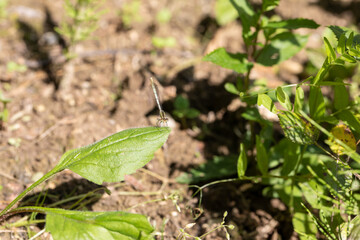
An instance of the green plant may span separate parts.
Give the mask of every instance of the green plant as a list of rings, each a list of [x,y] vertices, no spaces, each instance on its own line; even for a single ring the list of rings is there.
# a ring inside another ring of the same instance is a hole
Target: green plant
[[[26,71],[27,70],[27,66],[25,65],[16,63],[16,62],[15,62],[12,61],[8,62],[6,67],[8,72],[17,72],[22,73]]]
[[[172,15],[170,10],[165,8],[163,9],[162,9],[157,13],[156,18],[157,22],[161,24],[163,24],[168,23],[171,19]]]
[[[161,37],[153,36],[152,39],[152,45],[157,48],[162,49],[160,48],[172,47],[176,46],[177,43],[175,38],[173,37]]]
[[[174,103],[174,108],[173,115],[181,120],[182,125],[186,128],[187,124],[186,123],[186,119],[193,119],[199,116],[201,114],[200,113],[197,109],[193,108],[190,107],[190,104],[188,99],[180,95],[176,97]]]
[[[94,0],[65,0],[65,12],[70,21],[64,21],[59,25],[61,26],[54,29],[68,41],[64,50],[66,58],[66,61],[63,67],[64,69],[64,74],[62,78],[59,82],[56,82],[57,87],[64,92],[69,91],[74,77],[74,66],[75,64],[74,59],[76,59],[77,53],[77,47],[79,43],[90,38],[91,34],[97,29],[98,25],[97,23],[100,17],[103,15],[104,11],[100,11],[100,7],[102,0],[98,1]]]
[[[226,83],[225,88],[228,92],[238,95],[247,105],[242,116],[247,120],[251,130],[242,140],[237,166],[238,178],[213,182],[201,187],[198,191],[208,186],[226,181],[249,180],[260,182],[266,186],[263,192],[265,196],[281,199],[289,208],[293,216],[293,226],[302,239],[316,239],[319,230],[327,239],[356,239],[360,231],[358,216],[360,203],[359,182],[360,155],[356,153],[356,141],[360,136],[359,108],[357,102],[351,100],[347,87],[349,84],[344,81],[347,75],[339,74],[338,69],[342,70],[360,61],[360,35],[346,29],[334,26],[329,27],[336,37],[336,47],[332,46],[327,38],[324,38],[326,58],[313,77],[308,78],[298,84],[284,86],[274,89],[254,88],[250,81],[250,74],[254,65],[273,66],[293,56],[304,47],[308,37],[292,33],[293,29],[319,27],[314,21],[306,19],[295,19],[275,21],[263,15],[278,5],[278,0],[263,0],[261,7],[257,12],[246,0],[230,0],[231,4],[237,11],[243,27],[242,37],[245,45],[245,53],[231,53],[222,48],[217,49],[205,56],[204,60],[235,71],[240,74],[236,83]],[[264,107],[271,113],[278,117],[285,137],[279,140],[273,138],[273,123],[262,118],[257,107]],[[332,100],[320,90],[325,86],[333,90]],[[227,5],[221,0],[217,0],[218,6]],[[255,131],[255,125],[261,126],[260,131]],[[274,101],[278,102],[281,107],[276,107]],[[256,155],[247,153],[256,151]],[[309,95],[304,94],[309,88]],[[252,177],[246,174],[252,172]],[[220,20],[226,22],[230,20]]]
[[[0,0],[0,19],[6,18],[7,14],[7,13],[6,9],[8,4],[8,0]]]
[[[14,199],[0,214],[0,222],[4,221],[8,217],[16,213],[31,212],[46,214],[45,227],[46,231],[50,231],[54,239],[88,239],[89,235],[93,239],[150,239],[153,231],[152,227],[145,216],[120,211],[106,212],[75,211],[56,208],[30,206],[11,208],[17,203],[28,193],[36,187],[56,174],[65,169],[69,169],[94,183],[101,184],[105,181],[108,182],[116,182],[124,179],[124,175],[132,173],[137,169],[142,167],[153,157],[153,153],[164,144],[171,130],[166,127],[144,127],[124,130],[95,143],[81,148],[68,151],[61,158],[58,164],[50,171],[30,186]]]
[[[132,24],[136,22],[140,22],[142,19],[141,14],[139,14],[141,3],[141,1],[139,0],[135,0],[124,4],[119,12],[119,14],[121,17],[122,22],[125,28],[130,28]]]
[[[89,0],[65,0],[65,12],[67,16],[70,20],[69,22],[66,21],[62,22],[60,27],[55,28],[56,31],[69,41],[66,48],[66,54],[68,58],[76,57],[76,53],[74,52],[76,44],[89,38],[93,32],[97,29],[98,25],[97,23],[99,19],[105,12],[99,10],[101,1]]]
[[[2,106],[2,111],[0,113],[0,130],[1,128],[1,127],[4,123],[8,121],[9,113],[7,106],[7,105],[11,100],[5,97],[2,93],[1,91],[0,94],[0,102],[2,102],[3,108]]]

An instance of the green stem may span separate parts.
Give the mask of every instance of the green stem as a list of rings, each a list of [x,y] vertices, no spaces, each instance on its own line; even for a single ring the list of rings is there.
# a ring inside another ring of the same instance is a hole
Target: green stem
[[[44,219],[40,219],[40,220],[23,221],[19,221],[11,224],[7,224],[4,226],[0,227],[0,229],[13,228],[28,226],[37,224],[41,223],[45,223],[45,220]]]
[[[5,220],[7,216],[9,216],[8,212],[9,213],[12,213],[12,211],[9,212],[10,209],[27,194],[31,191],[36,187],[54,175],[62,170],[64,170],[63,169],[56,166],[56,167],[42,177],[27,188],[12,201],[6,208],[1,211],[0,216],[0,223]],[[16,208],[19,209],[21,208]]]

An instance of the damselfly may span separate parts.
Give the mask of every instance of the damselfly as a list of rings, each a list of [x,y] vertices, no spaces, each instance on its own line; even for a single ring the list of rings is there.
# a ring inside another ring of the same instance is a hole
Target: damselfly
[[[167,126],[167,124],[168,118],[166,116],[164,111],[163,111],[161,106],[156,83],[155,83],[153,78],[152,77],[150,78],[151,84],[155,98],[159,111],[159,117],[157,123],[157,125],[161,127],[162,125]]]

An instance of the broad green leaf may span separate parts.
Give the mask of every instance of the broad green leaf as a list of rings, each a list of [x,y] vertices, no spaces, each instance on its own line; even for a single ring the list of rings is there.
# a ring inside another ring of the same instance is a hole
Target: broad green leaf
[[[294,229],[299,235],[304,237],[300,239],[316,240],[317,238],[316,239],[317,228],[313,221],[313,220],[309,214],[307,213],[300,212],[296,212],[293,217],[292,219],[292,223],[294,227]]]
[[[66,168],[71,170],[92,182],[99,184],[106,182],[117,182],[123,180],[125,174],[131,174],[151,160],[154,152],[164,144],[171,130],[167,127],[146,127],[129,129],[117,133],[95,143],[78,149],[72,150],[64,154],[57,166],[51,171],[60,171]]]
[[[278,111],[273,102],[269,96],[265,94],[259,94],[258,96],[257,105],[259,106],[263,106],[273,113],[277,113],[277,111]]]
[[[304,102],[304,92],[301,86],[297,86],[296,89],[296,91],[294,103],[294,112],[298,114],[299,114],[299,111],[302,110]]]
[[[241,93],[239,91],[234,84],[230,83],[226,83],[224,86],[225,90],[230,93],[238,95],[239,94]]]
[[[279,63],[290,58],[300,51],[305,45],[307,41],[307,36],[304,36],[288,32],[284,32],[275,36],[271,39],[270,44],[265,46],[261,51],[256,61],[256,62],[265,66],[271,66]]]
[[[349,106],[349,95],[347,90],[345,86],[343,85],[337,85],[339,86],[334,86],[334,106],[336,110],[340,110],[345,108]],[[343,84],[343,81],[339,79],[335,81]]]
[[[240,148],[240,154],[238,158],[237,166],[237,170],[238,176],[239,178],[245,176],[245,174],[247,167],[247,159],[246,150],[243,143],[241,143]]]
[[[356,150],[356,140],[353,134],[349,128],[345,125],[343,123],[332,128],[331,133],[334,137],[338,139],[348,145],[351,149]],[[340,145],[337,142],[336,143],[332,137],[329,137],[327,143],[330,147],[331,150],[336,154],[340,156],[345,154],[345,149]]]
[[[325,114],[325,105],[324,98],[321,91],[322,90],[318,87],[312,86],[310,88],[309,101],[310,115],[314,120],[321,119]]]
[[[151,233],[153,232],[153,228],[148,221],[146,217],[142,215],[117,211],[118,212],[101,212],[75,211],[53,208],[41,208],[47,213],[46,218],[46,231],[50,232],[54,240],[71,239],[104,240],[143,240],[152,239]]]
[[[238,17],[238,13],[234,7],[232,5],[229,0],[216,0],[215,7],[215,16],[216,20],[219,25],[224,25],[234,20]]]
[[[243,35],[246,36],[248,35],[250,31],[250,27],[256,25],[256,20],[255,16],[256,14],[247,0],[230,0],[231,3],[237,11],[239,16],[240,17],[243,29]]]
[[[337,48],[337,52],[340,54],[344,54],[346,50],[345,43],[346,45],[346,40],[345,33],[343,33],[342,35],[341,33],[340,39],[339,37]]]
[[[241,54],[239,53],[235,54],[227,52],[224,48],[219,48],[206,55],[203,59],[204,61],[208,61],[225,68],[233,70],[239,73],[245,73],[249,71],[252,68],[253,64],[248,62],[246,58],[246,54]]]
[[[315,29],[320,26],[315,22],[314,21],[309,19],[298,18],[296,19],[292,19],[280,21],[274,21],[268,22],[268,24],[264,27],[269,28],[282,28],[289,29],[308,28]]]
[[[290,111],[292,110],[292,105],[290,101],[289,96],[283,91],[282,87],[277,87],[276,91],[276,95],[277,99],[281,105],[285,108]]]
[[[357,132],[359,135],[360,133],[360,123],[359,119],[350,111],[348,110],[344,110],[336,114],[336,117],[341,120],[355,132]]]
[[[277,7],[280,1],[281,0],[263,0],[262,6],[262,10],[265,12],[267,11],[271,11],[273,9]]]
[[[324,40],[326,52],[329,62],[330,63],[334,62],[336,58],[336,54],[328,39],[325,37],[324,36]]]
[[[263,175],[268,175],[269,161],[267,153],[265,148],[259,136],[257,134],[256,139],[256,152],[257,164],[258,168],[262,174]]]
[[[231,176],[237,173],[237,166],[236,168],[237,160],[238,156],[215,156],[212,160],[200,165],[195,168],[190,170],[190,173],[185,173],[179,176],[176,180],[180,183],[193,184],[207,181],[216,179],[220,179]]]
[[[292,142],[297,143],[303,145],[310,145],[312,144],[318,139],[319,135],[319,130],[313,126],[313,125],[302,118],[297,114],[289,111],[283,111],[277,116],[279,117],[280,125],[282,128],[286,137],[292,141]]]

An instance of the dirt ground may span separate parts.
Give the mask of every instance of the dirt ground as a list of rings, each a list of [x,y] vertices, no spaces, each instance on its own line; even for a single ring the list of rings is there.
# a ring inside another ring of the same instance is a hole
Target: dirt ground
[[[28,186],[55,166],[65,151],[92,143],[104,137],[127,128],[156,125],[157,110],[150,85],[149,76],[155,76],[161,85],[160,92],[172,132],[164,148],[156,152],[155,158],[143,168],[120,183],[103,184],[113,193],[108,196],[101,187],[85,180],[70,171],[62,172],[27,196],[23,204],[34,202],[40,193],[47,193],[45,205],[54,204],[63,199],[91,192],[80,209],[100,211],[126,210],[148,216],[159,234],[156,238],[175,239],[187,224],[195,222],[194,226],[186,231],[194,236],[200,236],[220,225],[224,211],[229,211],[225,222],[236,227],[229,231],[232,239],[299,239],[294,232],[286,206],[277,199],[266,199],[261,195],[262,186],[248,182],[220,184],[204,189],[200,213],[198,208],[199,198],[191,196],[194,190],[174,181],[182,173],[216,155],[238,154],[238,147],[241,140],[234,130],[245,132],[240,114],[242,105],[237,98],[224,90],[224,82],[234,80],[236,75],[232,72],[200,60],[206,53],[218,47],[224,47],[233,52],[241,50],[241,26],[238,21],[221,27],[216,24],[214,18],[214,0],[177,1],[165,0],[141,1],[138,20],[133,22],[130,27],[125,27],[119,13],[123,5],[131,0],[106,0],[103,7],[108,10],[101,18],[93,39],[82,42],[78,47],[79,57],[75,62],[75,75],[69,92],[57,91],[57,83],[64,73],[61,57],[63,41],[51,30],[63,20],[63,0],[11,0],[8,7],[8,18],[0,20],[0,90],[12,101],[8,104],[9,120],[1,126],[0,135],[0,209],[4,207]],[[313,19],[323,26],[316,30],[300,30],[310,35],[307,47],[321,47],[323,27],[330,25],[348,26],[359,22],[359,1],[295,0],[282,0],[275,12],[283,18],[303,17]],[[305,51],[276,68],[256,67],[253,78],[266,77],[270,88],[286,82],[299,82],[307,59]],[[201,117],[182,126],[179,120],[171,116],[174,99],[178,95],[186,96],[190,101],[190,105],[200,111]],[[177,41],[174,47],[157,49],[152,46],[151,39],[153,35],[163,37],[174,37]],[[26,229],[14,228],[11,233],[4,231],[0,233],[1,239],[27,239]],[[155,19],[156,13],[165,8],[169,9],[172,17],[167,24],[159,24]],[[28,66],[26,72],[9,72],[6,64],[11,61]],[[219,230],[211,233],[206,239],[225,239],[225,231]],[[173,199],[178,199],[177,203],[181,210],[177,212]],[[66,208],[72,205],[74,201],[59,206]],[[30,229],[37,231],[44,226],[39,225]],[[41,239],[50,239],[49,234],[44,233]],[[193,219],[199,213],[199,219]]]

